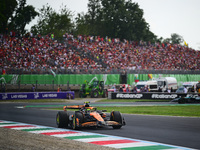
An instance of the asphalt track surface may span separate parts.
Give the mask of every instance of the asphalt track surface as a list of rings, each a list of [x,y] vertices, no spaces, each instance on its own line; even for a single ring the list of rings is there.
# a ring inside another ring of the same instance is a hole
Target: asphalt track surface
[[[111,135],[124,137],[161,143],[179,146],[187,147],[189,148],[200,149],[200,118],[190,117],[176,117],[160,116],[138,115],[131,115],[123,114],[126,121],[126,126],[123,126],[121,129],[117,130],[112,129],[112,127],[100,128],[90,128],[82,129],[82,131]],[[46,106],[57,105],[61,106],[66,104],[62,103],[56,104],[55,103],[51,104],[50,103],[46,104],[42,103],[38,104],[16,103],[0,103],[0,120],[14,121],[19,122],[48,126],[52,127],[56,127],[56,123],[55,119],[57,111],[51,110],[45,110]],[[32,106],[30,107],[22,107],[24,106]],[[152,103],[145,103],[150,105]],[[42,104],[45,107],[41,107]],[[141,105],[140,103],[137,104]],[[160,105],[160,103],[157,104]]]

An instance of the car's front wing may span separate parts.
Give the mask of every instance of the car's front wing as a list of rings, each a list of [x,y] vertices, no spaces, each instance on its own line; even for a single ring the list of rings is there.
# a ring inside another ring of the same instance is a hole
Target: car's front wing
[[[98,121],[92,121],[90,122],[86,122],[81,124],[81,127],[96,127],[94,126],[98,127],[98,126],[100,127],[103,126],[101,127],[106,126],[114,126],[123,125],[115,121],[106,121],[102,122]]]

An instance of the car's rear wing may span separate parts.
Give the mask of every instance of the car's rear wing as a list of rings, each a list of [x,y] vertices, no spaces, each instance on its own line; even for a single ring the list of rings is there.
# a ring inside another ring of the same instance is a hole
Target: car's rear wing
[[[83,108],[93,110],[91,109],[96,109],[96,107],[88,107],[84,105],[73,105],[69,106],[65,106],[64,105],[63,110],[66,111],[66,109],[82,109]]]

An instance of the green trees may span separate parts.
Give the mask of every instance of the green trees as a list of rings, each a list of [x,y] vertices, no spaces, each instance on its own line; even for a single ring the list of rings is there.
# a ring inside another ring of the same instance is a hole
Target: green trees
[[[25,28],[26,24],[30,23],[32,19],[34,19],[38,14],[33,6],[29,5],[26,5],[26,0],[1,0],[0,3],[0,33],[4,33],[9,30],[9,31],[14,30],[19,32],[23,34],[24,32],[25,34]]]
[[[183,37],[176,33],[172,33],[170,38],[167,38],[165,39],[161,37],[162,38],[157,39],[158,42],[163,43],[179,44],[185,44],[183,43],[184,41]]]
[[[108,36],[112,38],[116,38],[131,40],[142,40],[151,41],[155,39],[156,37],[149,29],[149,25],[145,20],[143,17],[143,10],[138,7],[140,6],[136,3],[132,3],[131,0],[127,1],[123,0],[89,0],[88,7],[88,11],[85,15],[83,14],[78,14],[78,16],[76,20],[77,22],[77,28],[76,33],[79,34],[81,28],[85,27],[88,29],[83,31],[82,33],[93,35]]]
[[[179,44],[183,43],[184,39],[183,41],[183,37],[175,33],[171,34],[171,43],[174,44]]]
[[[105,37],[117,38],[130,40],[137,41],[141,40],[154,42],[155,41],[172,43],[173,44],[177,43],[180,44],[184,41],[182,37],[175,33],[171,35],[171,38],[163,39],[162,37],[158,39],[155,34],[150,31],[150,26],[146,21],[143,16],[143,10],[139,7],[138,3],[133,2],[130,0],[88,0],[88,9],[87,13],[79,13],[73,21],[73,15],[71,11],[66,8],[66,6],[62,6],[58,13],[51,7],[48,4],[42,7],[39,11],[39,13],[35,11],[34,7],[26,4],[26,0],[0,0],[0,33],[4,33],[7,31],[17,31],[24,35],[25,31],[25,26],[29,23],[38,15],[39,17],[36,25],[31,27],[31,31],[34,35],[38,34],[45,35],[52,33],[58,38],[62,38],[62,35],[67,32],[73,33],[75,35],[89,35]]]
[[[69,11],[66,7],[66,6],[61,7],[60,13],[58,13],[54,10],[48,5],[44,6],[43,7],[43,8],[39,10],[39,18],[38,23],[31,28],[31,30],[34,34],[38,34],[46,35],[50,33],[54,33],[57,37],[62,37],[63,34],[67,32],[71,32],[73,28],[72,18],[71,20],[72,15],[71,11]]]

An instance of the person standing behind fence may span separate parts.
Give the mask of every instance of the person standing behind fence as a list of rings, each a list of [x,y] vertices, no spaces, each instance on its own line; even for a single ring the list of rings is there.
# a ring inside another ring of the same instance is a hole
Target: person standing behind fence
[[[135,85],[132,90],[133,93],[137,93],[137,87]]]
[[[196,84],[196,90],[199,96],[200,96],[200,85],[200,81],[198,81],[199,83]]]
[[[126,92],[129,92],[129,87],[127,85],[126,89]]]
[[[119,91],[119,92],[123,92],[123,90],[122,86],[120,86]]]
[[[61,92],[61,88],[59,84],[57,91],[57,92]]]
[[[33,83],[32,86],[32,92],[35,92],[35,87]]]
[[[186,87],[184,87],[184,93],[187,93],[188,91]]]

